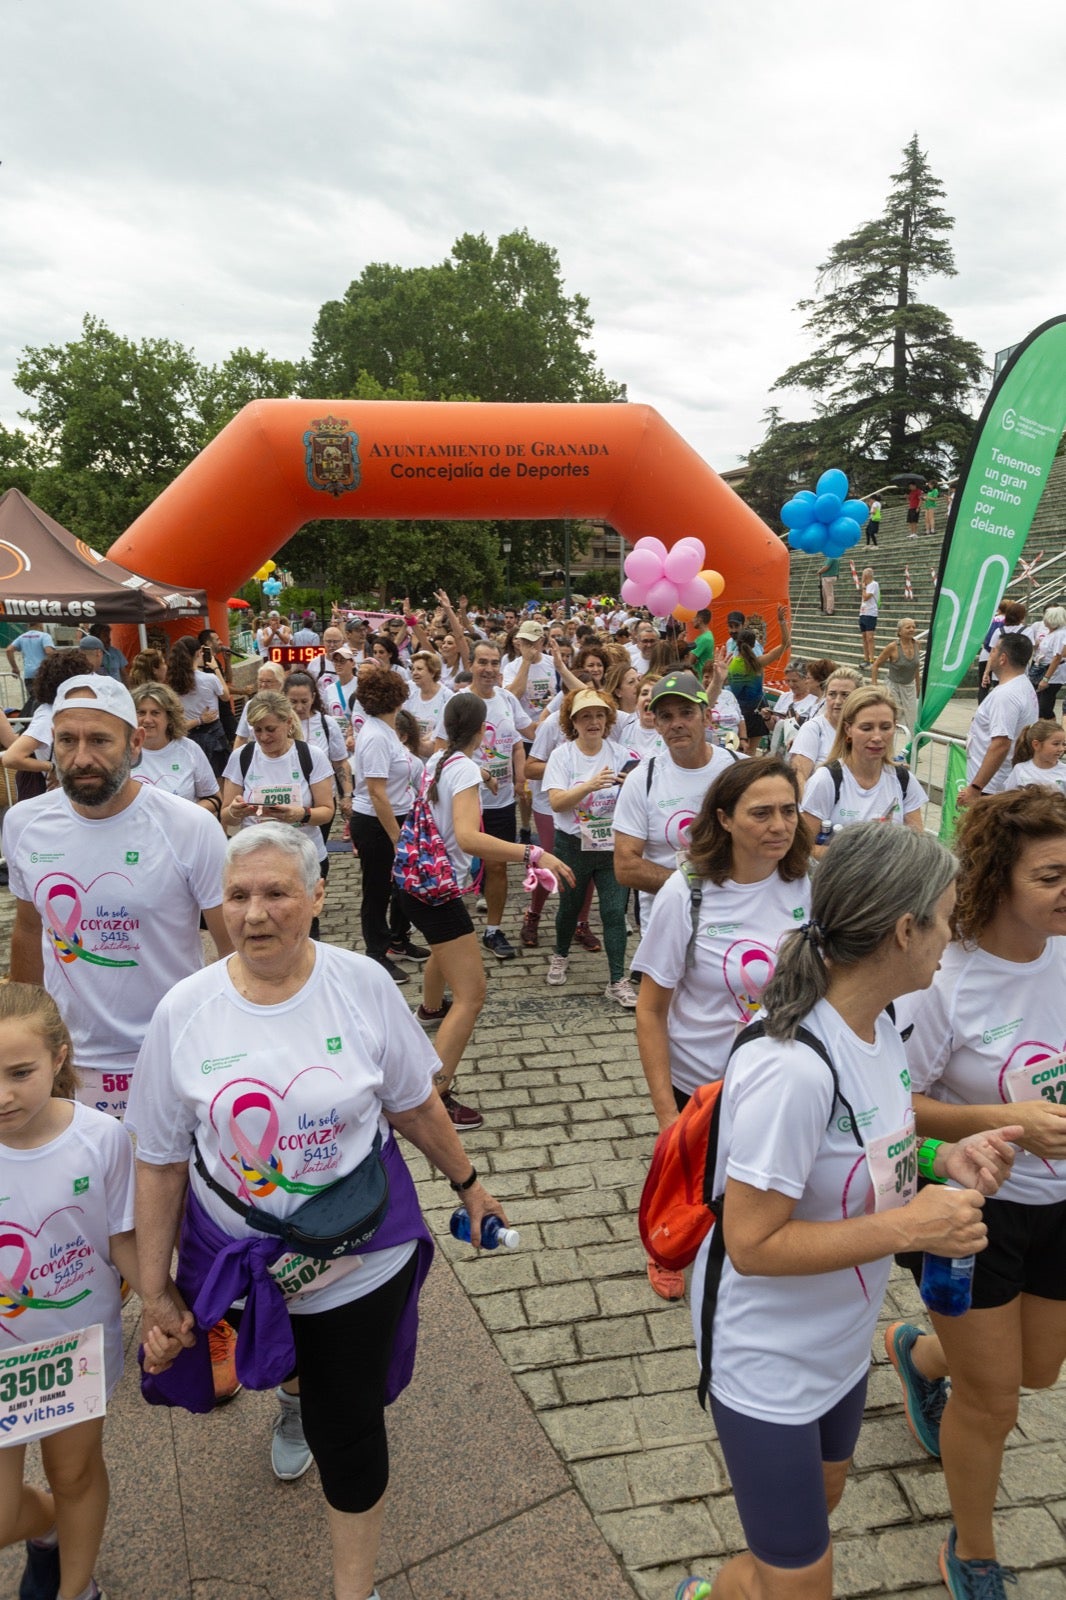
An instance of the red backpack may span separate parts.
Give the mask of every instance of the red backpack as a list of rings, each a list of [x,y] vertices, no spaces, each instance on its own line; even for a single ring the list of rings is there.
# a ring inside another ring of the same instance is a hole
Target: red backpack
[[[692,1264],[703,1241],[721,1211],[723,1196],[713,1194],[717,1156],[723,1078],[698,1087],[675,1122],[658,1136],[640,1200],[638,1222],[641,1239],[648,1256],[664,1269],[677,1272]],[[816,1052],[828,1067],[833,1080],[834,1106],[839,1099],[848,1114],[855,1137],[862,1147],[850,1107],[841,1093],[837,1073],[822,1041],[801,1025],[795,1038]],[[765,1023],[760,1020],[747,1025],[735,1038],[730,1056],[743,1044],[765,1035]]]

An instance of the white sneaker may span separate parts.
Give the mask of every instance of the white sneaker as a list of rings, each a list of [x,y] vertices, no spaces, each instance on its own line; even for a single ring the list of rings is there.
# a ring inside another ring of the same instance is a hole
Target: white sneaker
[[[569,958],[553,953],[550,958],[548,971],[545,980],[547,984],[556,986],[565,984],[567,977]]]
[[[293,1481],[301,1477],[310,1467],[312,1458],[303,1431],[299,1396],[288,1394],[279,1388],[276,1392],[279,1405],[279,1412],[274,1424],[271,1451],[271,1462],[275,1476],[283,1481]]]
[[[485,913],[487,910],[487,902],[484,896],[479,896],[476,902],[475,908],[477,913]]]
[[[623,978],[607,986],[604,995],[626,1009],[632,1009],[636,1007],[638,999],[637,993],[627,978]]]

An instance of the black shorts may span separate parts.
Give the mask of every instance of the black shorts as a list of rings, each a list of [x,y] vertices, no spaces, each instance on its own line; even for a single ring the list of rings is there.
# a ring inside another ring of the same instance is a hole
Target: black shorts
[[[403,910],[430,947],[451,942],[475,931],[465,896],[434,904],[424,902],[404,891],[399,891],[399,899]]]
[[[482,818],[482,831],[494,838],[513,843],[517,841],[515,801],[508,805],[492,809],[483,809]]]
[[[760,739],[769,736],[770,731],[764,718],[759,710],[744,710],[743,714],[747,739]]]
[[[988,1232],[988,1248],[976,1256],[972,1300],[972,1309],[989,1309],[1007,1305],[1024,1293],[1059,1302],[1066,1301],[1066,1200],[1043,1206],[990,1198],[982,1211]],[[895,1257],[899,1264],[909,1269],[920,1285],[922,1258],[920,1252]]]
[[[858,619],[859,632],[875,632],[878,620],[876,616],[864,616],[860,615]]]
[[[916,524],[919,520],[919,510],[916,508],[908,508],[906,515],[906,522],[909,524]]]

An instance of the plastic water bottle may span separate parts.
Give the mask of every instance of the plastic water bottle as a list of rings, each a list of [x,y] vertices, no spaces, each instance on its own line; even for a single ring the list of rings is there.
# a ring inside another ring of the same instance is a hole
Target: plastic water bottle
[[[973,1255],[955,1258],[924,1253],[920,1288],[922,1300],[928,1309],[945,1316],[960,1316],[970,1309],[975,1259]]]
[[[819,831],[816,836],[815,843],[819,845],[826,845],[831,841],[837,830],[837,825],[833,824],[829,819],[823,819]]]
[[[517,1230],[506,1227],[496,1215],[488,1214],[481,1221],[481,1249],[493,1250],[502,1245],[506,1249],[511,1250],[518,1249],[520,1242],[520,1236]],[[465,1206],[459,1205],[451,1215],[449,1225],[451,1234],[457,1239],[468,1244],[471,1240],[470,1217]]]

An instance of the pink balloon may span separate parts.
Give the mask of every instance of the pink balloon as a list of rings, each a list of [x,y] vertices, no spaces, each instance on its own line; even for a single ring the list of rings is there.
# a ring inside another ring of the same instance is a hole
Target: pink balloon
[[[679,593],[681,605],[691,610],[696,611],[710,606],[712,595],[709,584],[701,577],[697,576],[680,585]]]
[[[665,577],[655,582],[647,591],[645,605],[657,616],[670,616],[679,602],[678,587]]]
[[[661,562],[667,556],[667,546],[655,536],[644,536],[635,542],[634,550],[646,550],[658,556]]]
[[[624,566],[627,577],[646,589],[662,577],[662,559],[653,552],[645,549],[635,548],[625,560]]]
[[[700,551],[701,557],[705,559],[705,548],[702,541],[694,536],[686,536],[677,541],[673,547],[675,549],[685,546],[695,548]]]
[[[704,558],[702,547],[697,549],[683,541],[671,549],[663,563],[663,575],[679,586],[696,577],[701,569]]]
[[[642,604],[644,590],[642,586],[627,578],[623,583],[620,591],[622,600],[628,605],[637,606]]]

